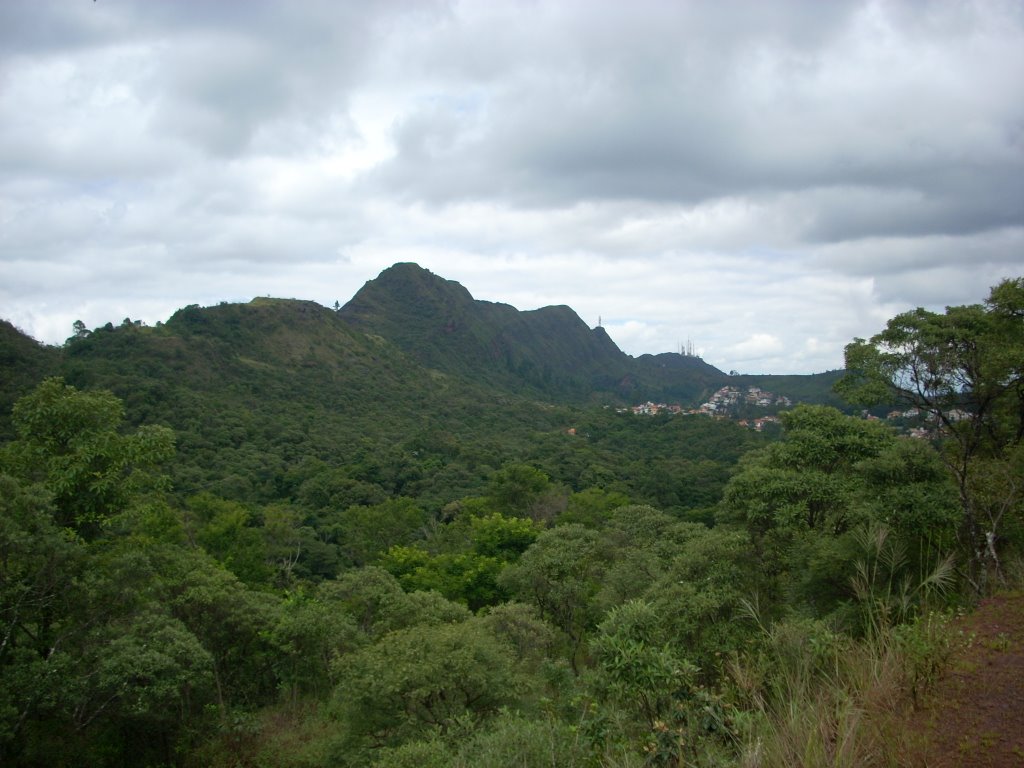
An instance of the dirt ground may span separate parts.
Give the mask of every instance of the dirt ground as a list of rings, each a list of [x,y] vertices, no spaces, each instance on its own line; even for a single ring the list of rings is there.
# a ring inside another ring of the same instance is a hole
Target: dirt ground
[[[911,718],[908,725],[920,747],[907,763],[915,768],[1007,768],[1024,765],[1024,592],[1013,592],[984,600],[975,612],[960,619],[957,624],[967,639],[965,645],[957,651],[949,668],[930,696],[926,707]]]

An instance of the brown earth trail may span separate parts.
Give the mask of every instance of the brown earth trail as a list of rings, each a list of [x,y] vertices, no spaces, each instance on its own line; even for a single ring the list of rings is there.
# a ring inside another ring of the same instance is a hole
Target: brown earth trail
[[[1024,765],[1024,591],[1003,594],[984,600],[975,611],[955,622],[965,639],[965,644],[954,656],[949,667],[929,696],[928,704],[907,723],[911,738],[920,745],[907,759],[908,768],[1010,768]]]

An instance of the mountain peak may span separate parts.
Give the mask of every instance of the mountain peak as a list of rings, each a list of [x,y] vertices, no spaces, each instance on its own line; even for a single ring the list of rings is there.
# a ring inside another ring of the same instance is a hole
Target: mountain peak
[[[384,337],[422,364],[450,373],[467,375],[505,386],[528,386],[547,393],[566,390],[591,391],[599,379],[603,383],[626,369],[629,359],[604,333],[595,333],[567,305],[520,311],[509,305],[476,300],[462,284],[439,277],[416,264],[398,263],[382,272],[375,280],[368,281],[340,311],[340,315],[358,329]]]

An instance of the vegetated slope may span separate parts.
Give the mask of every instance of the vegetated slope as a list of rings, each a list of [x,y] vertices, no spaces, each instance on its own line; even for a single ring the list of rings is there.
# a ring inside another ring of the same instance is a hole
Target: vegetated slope
[[[459,283],[442,278],[414,264],[396,264],[365,284],[339,312],[355,328],[381,336],[425,366],[496,387],[559,402],[643,402],[648,400],[694,406],[724,385],[757,386],[798,401],[841,405],[830,389],[839,372],[812,376],[730,376],[695,356],[670,353],[632,357],[622,352],[602,327],[590,328],[567,306],[551,306],[524,312],[508,305],[477,300]]]
[[[295,467],[323,462],[333,466],[358,463],[390,452],[402,453],[409,442],[455,442],[473,432],[512,433],[534,427],[537,419],[511,417],[498,401],[536,415],[545,413],[537,405],[485,389],[469,381],[426,370],[383,339],[354,331],[334,312],[312,302],[259,298],[247,304],[224,304],[208,308],[186,307],[159,328],[126,326],[93,332],[89,337],[72,341],[65,350],[61,372],[74,386],[108,388],[124,400],[132,423],[163,423],[175,428],[182,460],[175,465],[177,488],[206,489],[231,498],[274,499],[289,496],[289,484],[302,482]],[[402,482],[396,479],[388,490],[401,494]]]
[[[171,467],[175,490],[184,497],[205,490],[221,497],[256,503],[291,501],[319,505],[329,496],[340,504],[370,503],[391,496],[409,496],[434,513],[451,500],[482,493],[492,472],[511,462],[527,462],[571,492],[598,484],[665,509],[691,509],[715,502],[732,464],[754,437],[734,424],[693,419],[642,419],[610,409],[579,410],[520,382],[514,374],[503,380],[472,373],[473,360],[458,374],[458,359],[451,359],[448,372],[425,367],[383,336],[360,331],[336,312],[311,302],[258,298],[249,303],[185,307],[157,328],[128,323],[104,326],[47,351],[54,363],[34,380],[27,378],[14,396],[24,394],[47,373],[63,375],[75,387],[109,389],[124,401],[129,424],[165,424],[175,431],[179,455]],[[510,308],[506,337],[519,338],[538,332],[544,323],[518,322],[520,314]],[[555,336],[571,311],[557,309],[532,315],[555,320],[544,332]],[[36,349],[39,345],[24,336],[20,347]],[[614,346],[598,328],[598,343]],[[9,408],[0,417],[9,432]],[[617,452],[629,444],[629,462]]]
[[[0,319],[0,413],[7,414],[17,399],[23,395],[45,376],[55,371],[59,364],[60,354],[57,349],[40,344],[23,333],[8,321]],[[0,439],[6,439],[13,436],[6,418],[0,418]]]
[[[361,330],[383,336],[425,366],[448,373],[470,377],[493,386],[544,395],[550,398],[583,400],[595,391],[613,391],[617,383],[629,372],[629,357],[622,353],[602,329],[590,329],[569,307],[559,306],[521,312],[509,305],[475,300],[458,282],[446,280],[416,265],[407,263],[394,265],[369,282],[342,308],[339,315]]]
[[[712,392],[725,385],[734,383],[731,377],[695,356],[672,353],[662,353],[657,355],[642,355],[633,361],[634,374],[630,378],[633,400],[639,402],[648,400],[674,402],[689,405],[704,399]]]
[[[835,370],[807,375],[742,375],[731,377],[729,383],[735,386],[754,386],[770,392],[788,397],[794,402],[798,402],[831,406],[844,411],[852,411],[851,407],[840,398],[833,390],[835,383],[841,379],[846,372],[842,370]]]
[[[46,375],[59,374],[79,388],[108,388],[124,401],[130,424],[167,424],[176,432],[179,457],[173,467],[175,489],[183,495],[205,490],[226,498],[263,503],[300,498],[306,481],[335,472],[333,482],[375,491],[346,496],[346,503],[364,503],[383,494],[416,497],[431,511],[452,499],[480,492],[491,472],[509,462],[529,462],[569,489],[613,484],[634,498],[668,509],[689,509],[714,502],[736,454],[714,447],[719,432],[730,431],[729,443],[746,444],[737,427],[690,424],[638,425],[611,411],[585,418],[572,408],[589,403],[625,404],[653,400],[693,404],[732,378],[694,357],[671,354],[633,359],[619,350],[602,328],[590,329],[566,306],[521,312],[507,305],[475,301],[463,287],[411,264],[399,264],[369,282],[340,313],[308,301],[260,298],[247,303],[186,307],[153,328],[127,322],[77,334],[62,348],[45,348],[9,327],[3,347],[12,361],[2,371],[9,403],[0,414],[0,430],[10,435],[10,404]],[[610,431],[627,435],[640,430],[655,436],[623,462],[594,436]],[[565,436],[574,425],[580,427],[574,442]],[[675,439],[687,442],[686,451],[670,446]]]

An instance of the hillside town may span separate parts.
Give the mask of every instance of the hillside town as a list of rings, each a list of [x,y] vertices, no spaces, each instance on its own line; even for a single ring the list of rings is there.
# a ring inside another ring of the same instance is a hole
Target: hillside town
[[[738,424],[760,432],[769,425],[781,423],[777,415],[769,414],[754,416],[749,415],[752,408],[778,410],[792,407],[793,401],[787,396],[774,394],[754,386],[747,387],[746,391],[734,386],[724,386],[718,390],[705,402],[695,408],[687,409],[678,404],[655,403],[650,401],[628,408],[619,409],[620,413],[651,416],[666,413],[681,415],[693,415],[735,419]],[[930,439],[935,433],[935,415],[926,414],[915,408],[905,410],[892,410],[883,417],[874,415],[866,411],[862,414],[865,419],[878,421],[882,420],[894,424],[903,434],[922,439]],[[946,415],[950,421],[959,421],[969,416],[965,411],[953,410]]]
[[[736,418],[742,410],[753,408],[766,409],[780,409],[792,407],[791,398],[781,395],[777,395],[754,386],[748,387],[744,390],[735,386],[724,386],[718,390],[705,402],[696,408],[685,409],[678,404],[671,404],[646,402],[621,411],[641,415],[653,416],[662,413],[709,416],[719,418]],[[769,424],[778,423],[778,418],[772,414],[757,417],[740,419],[738,423],[760,432]]]

